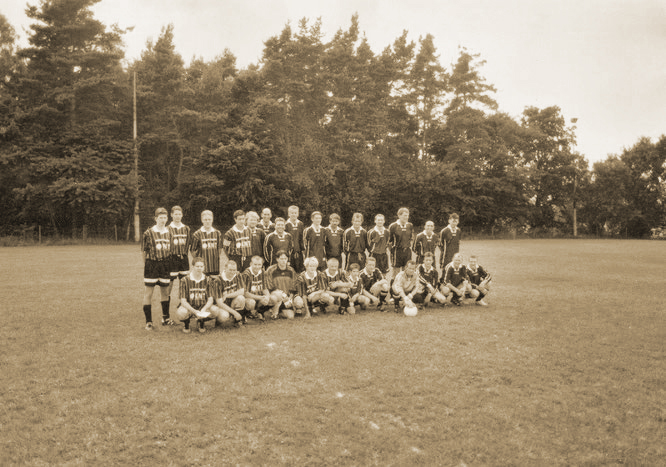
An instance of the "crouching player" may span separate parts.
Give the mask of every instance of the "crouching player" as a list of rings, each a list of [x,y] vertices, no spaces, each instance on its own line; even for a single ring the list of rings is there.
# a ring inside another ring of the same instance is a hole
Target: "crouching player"
[[[228,314],[213,305],[213,297],[212,292],[213,280],[204,274],[205,266],[204,258],[199,257],[193,258],[193,267],[191,272],[187,275],[180,279],[179,289],[180,295],[180,305],[177,309],[175,315],[176,319],[184,323],[183,333],[190,333],[190,319],[193,317],[197,319],[200,332],[205,332],[204,321],[210,319],[215,319],[224,320],[228,319]]]
[[[477,256],[473,255],[469,258],[468,276],[472,288],[470,295],[478,305],[485,306],[489,305],[482,299],[489,294],[492,277],[491,274],[485,270],[482,266],[478,264],[478,260]]]
[[[340,264],[338,259],[334,257],[327,260],[327,269],[324,271],[323,276],[326,282],[326,289],[328,294],[334,299],[334,303],[338,305],[340,313],[342,313],[341,301],[349,298],[348,292],[353,284],[349,281],[344,271],[339,268]]]
[[[299,291],[299,295],[294,298],[296,308],[303,308],[305,312],[305,318],[311,318],[310,308],[312,308],[312,313],[315,314],[319,311],[325,312],[326,306],[334,304],[334,299],[326,290],[326,280],[318,269],[319,261],[314,257],[309,257],[304,260],[305,271],[299,275],[298,281]]]
[[[245,315],[244,317],[245,305],[244,284],[241,276],[237,271],[237,265],[235,261],[229,260],[226,264],[224,270],[220,276],[215,279],[215,284],[213,296],[215,300],[215,305],[220,309],[226,312],[234,318],[236,326],[238,327],[245,323]]]
[[[276,293],[272,294],[270,293],[266,284],[265,275],[263,268],[263,257],[255,255],[251,260],[250,267],[244,271],[242,275],[244,280],[245,288],[245,309],[253,317],[264,320],[264,313],[281,300],[281,295]]]
[[[419,265],[417,270],[420,281],[424,289],[424,306],[428,306],[430,302],[444,304],[446,303],[446,297],[438,290],[439,280],[439,275],[437,270],[434,266],[435,257],[433,253],[428,251],[423,254],[423,264]]]
[[[396,313],[400,313],[405,306],[412,307],[417,303],[423,303],[425,296],[423,286],[418,276],[416,264],[413,260],[409,260],[405,263],[404,270],[398,273],[392,285],[391,293],[394,300]]]
[[[462,256],[459,252],[453,256],[452,262],[446,265],[442,282],[441,291],[454,306],[461,306],[466,293],[473,291],[468,278],[467,270],[463,263]]]
[[[364,295],[369,298],[372,303],[378,305],[378,310],[384,312],[386,305],[386,299],[390,288],[389,283],[383,276],[382,272],[376,268],[377,261],[375,257],[371,256],[367,258],[365,268],[361,271],[360,276],[365,293]]]
[[[287,319],[293,319],[295,315],[294,309],[295,305],[295,293],[297,290],[297,274],[293,268],[288,265],[289,256],[286,250],[279,250],[275,256],[277,263],[268,268],[265,274],[268,288],[272,296],[278,299],[271,310],[271,318],[276,319],[280,316]],[[302,301],[298,302],[302,307]]]

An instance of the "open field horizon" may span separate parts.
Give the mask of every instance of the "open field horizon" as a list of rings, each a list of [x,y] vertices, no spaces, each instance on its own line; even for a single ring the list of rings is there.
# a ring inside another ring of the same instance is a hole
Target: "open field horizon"
[[[2,353],[0,425],[4,434],[0,443],[0,457],[5,464],[131,465],[368,465],[663,464],[666,460],[666,307],[665,242],[630,240],[492,240],[462,242],[463,255],[476,254],[496,278],[488,307],[434,308],[412,318],[369,310],[354,316],[333,315],[209,330],[207,334],[182,335],[180,326],[143,331],[141,254],[137,245],[0,248],[0,262],[7,275],[0,292],[6,324],[0,329]]]

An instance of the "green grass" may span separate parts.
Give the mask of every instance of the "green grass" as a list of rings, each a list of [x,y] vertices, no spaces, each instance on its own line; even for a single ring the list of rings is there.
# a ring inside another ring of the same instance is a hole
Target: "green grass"
[[[476,253],[496,277],[488,308],[470,306],[430,310],[412,318],[369,310],[353,317],[336,315],[210,330],[205,334],[182,335],[179,327],[143,331],[141,261],[137,246],[75,246],[0,249],[0,263],[3,267],[0,386],[0,463],[4,465],[411,465],[657,465],[666,463],[666,307],[664,275],[665,241],[536,240],[532,241],[472,241],[463,243],[464,254]]]

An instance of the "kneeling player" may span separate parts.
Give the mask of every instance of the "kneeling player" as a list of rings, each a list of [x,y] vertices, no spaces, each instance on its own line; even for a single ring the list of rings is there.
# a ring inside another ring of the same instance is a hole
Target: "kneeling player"
[[[341,300],[349,298],[348,293],[352,285],[349,281],[344,271],[339,268],[340,263],[337,258],[333,257],[327,260],[327,269],[324,271],[323,276],[326,282],[326,290],[329,295],[334,298],[334,303],[340,306]]]
[[[176,319],[184,323],[183,333],[190,333],[190,319],[193,317],[197,318],[200,332],[205,332],[204,320],[215,319],[224,320],[228,319],[228,314],[220,310],[213,310],[212,282],[213,280],[204,274],[205,266],[204,258],[199,257],[193,258],[193,267],[191,272],[180,279],[179,289],[180,295],[180,304],[176,311]]]
[[[352,263],[349,269],[349,280],[351,284],[348,294],[349,299],[342,299],[341,303],[343,310],[342,315],[345,312],[349,314],[355,314],[355,304],[359,304],[360,308],[364,310],[371,301],[371,295],[363,288],[363,282],[360,277],[360,266],[356,263]]]
[[[471,292],[472,289],[469,282],[466,268],[463,263],[462,256],[459,252],[453,256],[452,262],[446,265],[442,282],[441,291],[453,305],[461,306],[466,293]]]
[[[250,267],[243,272],[243,276],[245,285],[245,309],[254,317],[264,320],[264,313],[281,301],[281,294],[275,293],[271,294],[268,289],[265,278],[265,274],[263,270],[263,258],[259,256],[252,256]]]
[[[400,313],[404,307],[413,307],[417,303],[422,303],[424,298],[424,290],[417,272],[416,264],[413,260],[409,260],[405,263],[404,270],[398,273],[392,285],[391,291],[395,302],[395,312]]]
[[[438,290],[439,278],[438,270],[434,266],[434,262],[435,258],[433,252],[425,252],[423,255],[423,264],[419,265],[417,270],[419,279],[423,286],[425,295],[424,300],[424,306],[427,306],[431,302],[443,304],[446,302],[446,297]]]
[[[227,312],[230,315],[234,317],[236,326],[240,326],[245,323],[244,311],[245,307],[244,285],[241,277],[237,270],[237,265],[235,261],[230,260],[225,264],[225,269],[216,281],[216,286],[214,290],[214,296],[216,307]]]
[[[489,294],[492,277],[491,274],[485,270],[482,266],[478,264],[478,260],[477,256],[473,255],[469,258],[468,276],[472,288],[470,295],[478,305],[487,306],[487,303],[482,299]]]
[[[390,287],[388,280],[384,279],[381,271],[375,267],[377,262],[375,257],[371,256],[367,258],[365,268],[361,271],[360,276],[365,293],[364,295],[370,299],[374,304],[378,305],[378,311],[385,311],[386,298],[388,294]]]
[[[297,274],[293,268],[288,265],[289,259],[287,251],[283,250],[279,250],[275,256],[277,263],[268,268],[265,274],[268,288],[272,296],[281,298],[273,307],[271,311],[271,318],[276,319],[280,316],[287,319],[293,319],[295,315],[294,309],[295,305],[294,297],[297,290]]]
[[[295,306],[298,308],[304,308],[305,312],[305,318],[311,317],[310,308],[312,308],[312,313],[315,314],[319,311],[325,312],[326,306],[334,304],[334,298],[326,292],[326,282],[322,274],[318,270],[318,260],[314,257],[305,258],[304,265],[306,270],[299,275],[299,296],[295,297]]]

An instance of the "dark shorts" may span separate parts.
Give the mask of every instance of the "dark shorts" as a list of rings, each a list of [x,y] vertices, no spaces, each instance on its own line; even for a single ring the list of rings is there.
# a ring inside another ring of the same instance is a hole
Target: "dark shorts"
[[[170,283],[170,274],[171,262],[168,260],[157,261],[146,258],[144,268],[144,284],[149,287],[153,287],[158,284],[161,287],[167,287]]]
[[[347,254],[346,265],[346,270],[349,270],[350,266],[355,263],[359,265],[360,269],[362,269],[365,267],[366,255],[363,253],[351,252]]]
[[[408,248],[395,248],[393,251],[393,268],[401,268],[405,266],[408,261],[412,259],[412,250]]]
[[[187,255],[177,256],[179,255],[172,255],[170,258],[170,273],[172,281],[177,277],[181,278],[189,273],[189,261]]]
[[[382,274],[386,274],[389,270],[389,266],[388,255],[385,253],[372,253],[371,256],[376,259],[376,267]]]
[[[291,255],[290,262],[290,266],[298,273],[300,273],[304,271],[304,270],[302,254],[303,253],[294,251]]]
[[[415,294],[412,300],[415,303],[424,303],[427,293],[422,293],[418,294]],[[401,300],[402,300],[401,296],[391,289],[391,295],[393,299],[397,302]]]
[[[238,272],[241,273],[246,270],[249,266],[251,261],[251,256],[232,255],[228,255],[228,260],[232,260],[236,263]]]

